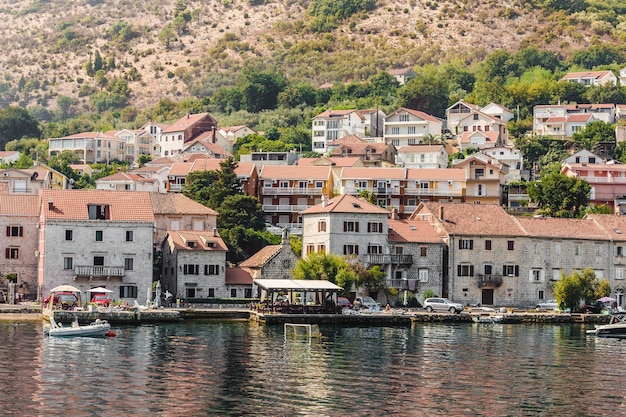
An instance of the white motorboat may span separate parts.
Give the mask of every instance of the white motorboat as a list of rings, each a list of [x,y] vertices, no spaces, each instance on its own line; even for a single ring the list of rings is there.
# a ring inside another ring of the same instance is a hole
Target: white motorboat
[[[109,334],[111,326],[107,321],[98,319],[88,325],[80,326],[77,321],[74,321],[71,326],[65,327],[55,321],[53,317],[50,317],[50,324],[44,324],[44,334],[49,336],[62,337],[78,336],[97,337],[103,337]]]
[[[595,329],[590,330],[586,333],[593,334],[599,337],[622,338],[626,338],[626,313],[620,313],[616,314],[612,314],[610,317],[609,323],[604,325],[596,326]]]

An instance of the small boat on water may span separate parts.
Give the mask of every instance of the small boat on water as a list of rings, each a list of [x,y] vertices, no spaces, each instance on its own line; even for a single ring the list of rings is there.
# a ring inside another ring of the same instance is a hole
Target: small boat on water
[[[74,321],[71,326],[65,327],[55,321],[53,317],[50,317],[50,324],[44,324],[44,334],[49,336],[64,337],[78,336],[89,337],[103,337],[109,335],[111,326],[107,321],[98,319],[88,325],[80,326],[77,321]]]
[[[593,334],[598,337],[621,338],[626,338],[626,313],[619,313],[617,314],[613,314],[610,316],[609,323],[604,325],[596,326],[595,329],[589,330],[586,332],[589,334]]]

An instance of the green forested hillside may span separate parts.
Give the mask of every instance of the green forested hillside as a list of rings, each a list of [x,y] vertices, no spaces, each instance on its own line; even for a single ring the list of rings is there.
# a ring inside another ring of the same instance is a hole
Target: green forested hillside
[[[462,98],[482,105],[494,100],[518,110],[523,120],[534,104],[547,102],[623,100],[623,89],[585,91],[555,82],[567,70],[605,68],[617,70],[624,65],[626,4],[620,1],[576,0],[495,1],[451,0],[438,1],[406,0],[304,0],[300,1],[226,0],[219,1],[165,0],[157,2],[137,0],[13,0],[0,5],[0,16],[5,22],[0,32],[4,52],[0,56],[0,106],[19,105],[44,124],[42,137],[63,135],[85,130],[105,130],[139,125],[148,120],[171,121],[187,111],[210,111],[219,115],[220,125],[245,123],[264,131],[273,130],[287,143],[305,142],[307,117],[324,107],[383,107],[386,111],[403,104],[439,116],[449,103]],[[380,71],[409,66],[419,72],[418,80],[400,88]],[[328,83],[334,84],[333,89],[318,89]]]

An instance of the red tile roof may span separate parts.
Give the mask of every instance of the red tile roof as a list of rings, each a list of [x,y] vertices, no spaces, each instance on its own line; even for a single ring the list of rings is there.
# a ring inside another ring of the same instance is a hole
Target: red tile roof
[[[214,210],[199,203],[179,193],[149,193],[154,214],[179,214],[215,215],[219,214]]]
[[[330,213],[330,212],[337,213],[373,214],[383,214],[390,215],[390,211],[377,205],[372,204],[361,198],[358,198],[348,194],[344,194],[331,199],[325,203],[323,202],[304,210],[301,214],[307,214]]]
[[[388,238],[389,242],[400,243],[444,243],[441,236],[429,222],[420,220],[405,220],[389,220],[388,222],[390,230],[389,229]]]
[[[447,234],[452,235],[473,235],[496,236],[523,236],[525,233],[518,223],[499,205],[479,204],[431,203],[421,203],[409,219],[430,221],[432,224],[436,223],[440,223]],[[441,212],[443,215],[443,220],[439,220]]]
[[[0,215],[38,216],[39,216],[40,204],[40,199],[39,195],[25,195],[9,194],[0,196]]]
[[[608,235],[597,223],[590,219],[585,220],[581,219],[555,218],[541,218],[517,217],[515,218],[524,230],[527,236],[532,237],[557,238],[569,239],[592,240],[604,240],[608,238]]]
[[[331,166],[312,166],[282,165],[264,165],[261,170],[259,178],[263,180],[282,180],[329,180],[331,173]]]
[[[177,250],[196,251],[214,251],[225,252],[229,250],[220,236],[212,232],[204,231],[178,231],[167,231],[168,237],[176,248]],[[188,242],[196,242],[193,247],[189,246]]]
[[[253,277],[249,270],[244,269],[239,267],[228,267],[225,272],[225,285],[253,285]]]
[[[269,245],[264,247],[256,253],[249,258],[240,263],[239,266],[245,268],[260,268],[267,264],[269,261],[279,254],[282,249],[285,248],[289,251],[289,248],[282,245]]]
[[[149,192],[87,190],[61,190],[43,189],[41,193],[41,215],[47,219],[90,220],[87,206],[93,204],[110,206],[110,221],[155,221]],[[53,202],[53,208],[49,209],[49,201]]]
[[[199,122],[206,117],[212,118],[209,113],[201,113],[199,114],[190,114],[183,117],[174,123],[163,129],[163,134],[183,131]]]

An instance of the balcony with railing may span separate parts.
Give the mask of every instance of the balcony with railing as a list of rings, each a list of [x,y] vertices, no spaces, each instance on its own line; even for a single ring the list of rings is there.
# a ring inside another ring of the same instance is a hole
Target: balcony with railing
[[[305,205],[270,205],[264,204],[262,206],[262,210],[267,213],[278,213],[276,212],[285,213],[296,213],[302,211],[306,209],[311,206]]]
[[[477,287],[480,288],[489,287],[493,287],[497,288],[501,286],[503,282],[503,275],[499,274],[478,274],[476,277],[477,283]]]
[[[380,187],[343,187],[343,194],[358,195],[362,191],[366,191],[374,194],[379,196],[384,195],[402,195],[403,188],[399,186],[393,186],[388,188]]]
[[[404,189],[404,195],[411,196],[409,195],[422,196],[463,196],[463,189],[453,189],[449,188],[445,189],[435,188],[408,188],[408,187]]]
[[[261,193],[265,196],[288,195],[306,195],[321,196],[323,192],[323,187],[261,187]]]
[[[384,265],[388,264],[401,265],[409,265],[413,264],[412,255],[402,254],[364,254],[362,257],[364,263],[373,264]]]
[[[124,278],[125,274],[125,267],[121,266],[76,266],[75,269],[75,278],[87,278],[89,279],[94,278],[100,279],[105,278],[107,279],[112,278]]]
[[[409,290],[409,286],[408,281],[407,279],[386,279],[385,281],[385,285],[387,288],[391,288],[401,290]]]

